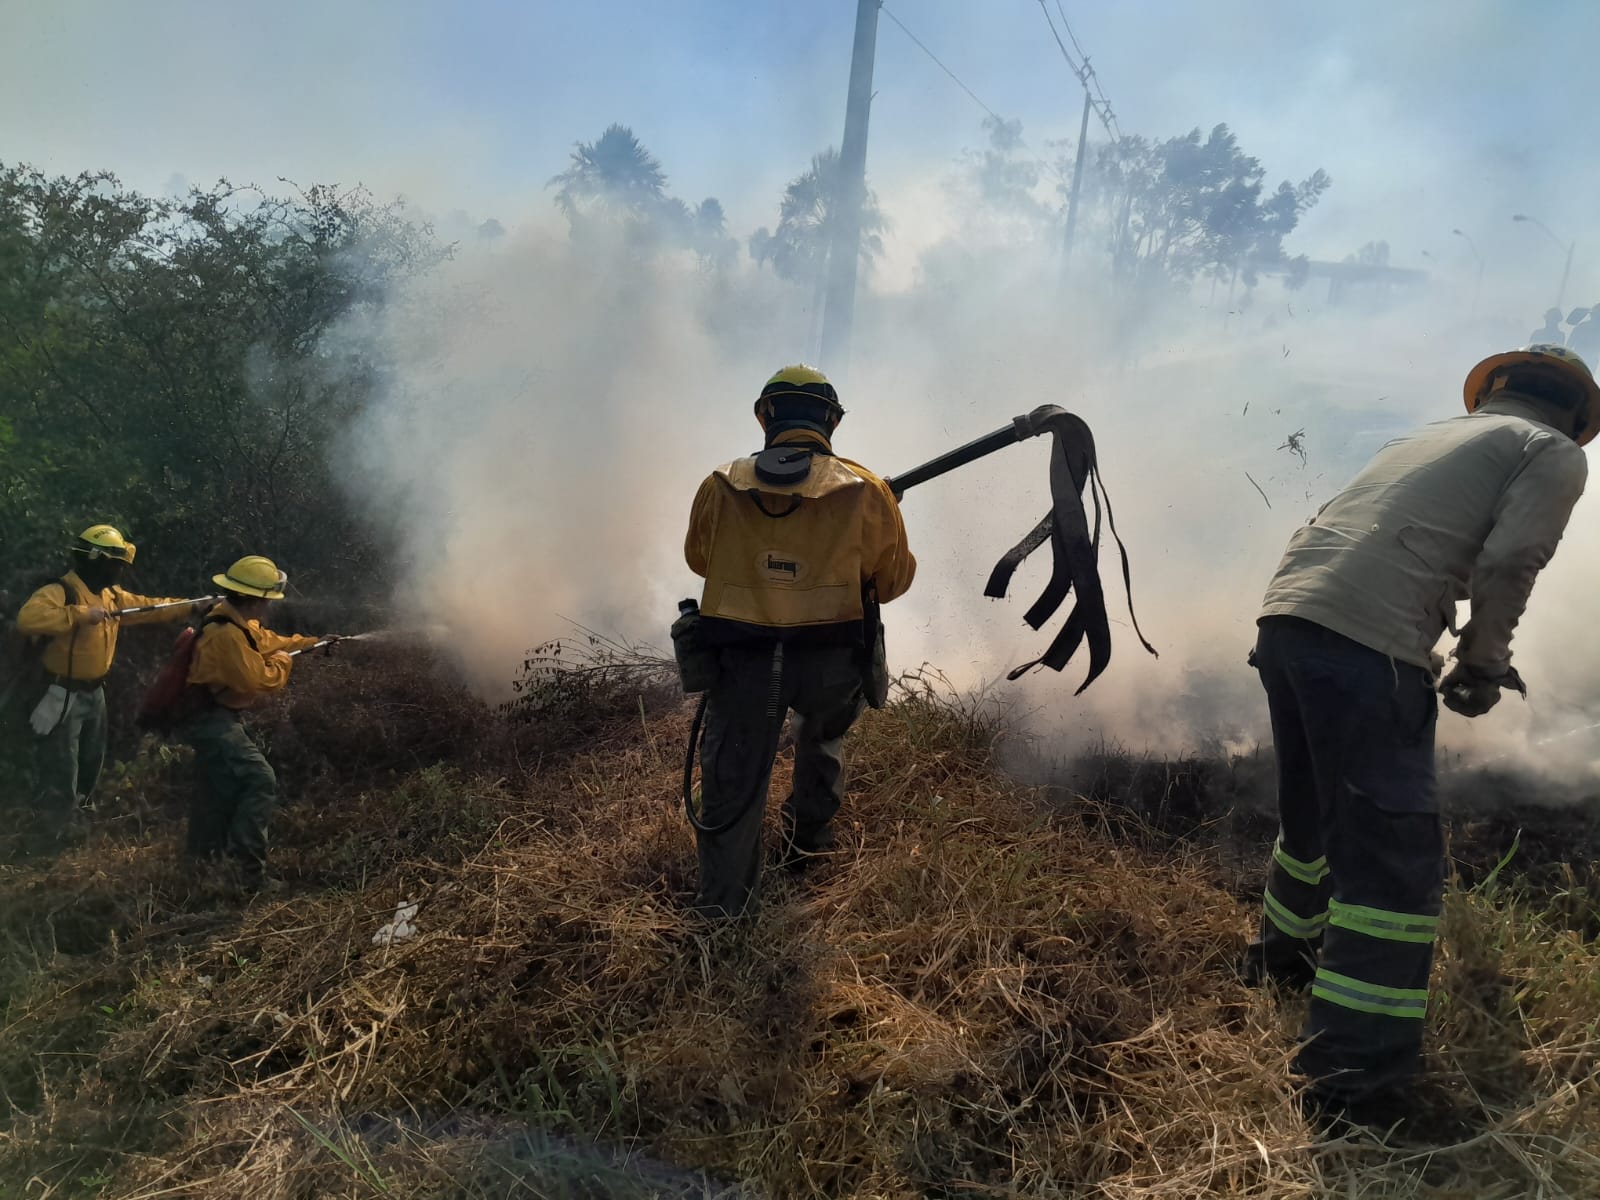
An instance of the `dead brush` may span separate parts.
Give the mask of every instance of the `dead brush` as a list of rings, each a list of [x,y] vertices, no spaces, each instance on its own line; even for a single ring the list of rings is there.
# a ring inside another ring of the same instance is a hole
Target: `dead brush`
[[[768,872],[762,911],[753,922],[706,928],[686,915],[695,850],[679,806],[683,711],[652,714],[511,784],[446,773],[362,797],[365,823],[402,828],[414,807],[472,806],[483,820],[475,841],[373,860],[369,877],[229,909],[231,923],[187,940],[149,937],[131,952],[132,926],[97,957],[86,1004],[71,965],[42,954],[33,982],[53,1019],[81,1023],[52,1044],[0,1033],[0,1055],[80,1039],[73,1064],[44,1067],[48,1087],[18,1102],[0,1144],[0,1178],[35,1178],[58,1195],[94,1171],[107,1198],[708,1195],[720,1180],[766,1197],[1088,1196],[1113,1198],[1597,1195],[1600,1114],[1594,1110],[1595,949],[1499,897],[1453,895],[1440,960],[1434,1087],[1478,1087],[1487,1125],[1465,1143],[1424,1153],[1350,1143],[1314,1144],[1296,1108],[1286,1066],[1300,1012],[1242,987],[1230,970],[1255,914],[1214,883],[1215,869],[1201,846],[1107,841],[1087,811],[1054,807],[993,769],[999,731],[981,702],[953,701],[927,679],[863,718],[847,746],[853,782],[834,851],[799,880]],[[376,946],[371,937],[403,898],[421,900],[413,939]],[[331,854],[325,826],[305,826],[283,850],[297,859]],[[106,859],[106,887],[138,889],[136,861]],[[1474,993],[1494,956],[1506,988]],[[1519,1069],[1507,1088],[1488,1086],[1509,1061]],[[641,1152],[691,1174],[634,1164]],[[550,1166],[577,1158],[576,1182]],[[546,1150],[506,1154],[519,1137]],[[0,878],[0,903],[24,882]]]
[[[512,682],[513,698],[499,705],[498,712],[517,720],[587,727],[597,720],[625,705],[637,705],[640,711],[659,708],[680,698],[675,660],[656,647],[609,636],[574,623],[574,635],[547,640],[527,652],[519,676]]]

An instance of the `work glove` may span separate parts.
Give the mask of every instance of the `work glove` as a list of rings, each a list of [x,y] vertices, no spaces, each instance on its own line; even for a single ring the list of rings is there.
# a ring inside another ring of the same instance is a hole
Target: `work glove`
[[[1526,687],[1513,667],[1500,677],[1487,675],[1465,663],[1459,663],[1441,680],[1440,691],[1444,704],[1453,711],[1470,718],[1484,715],[1498,703],[1502,688],[1513,688],[1526,698]]]
[[[50,735],[59,725],[66,711],[69,695],[63,686],[52,684],[46,691],[44,696],[32,712],[29,719],[31,728],[36,735],[43,737]]]

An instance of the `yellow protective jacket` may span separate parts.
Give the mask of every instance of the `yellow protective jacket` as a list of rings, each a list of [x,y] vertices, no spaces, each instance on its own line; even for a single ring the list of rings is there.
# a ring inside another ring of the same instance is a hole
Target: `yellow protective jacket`
[[[289,682],[292,666],[291,659],[272,657],[278,653],[311,648],[319,639],[314,636],[283,636],[263,627],[258,620],[246,620],[225,600],[212,609],[196,641],[188,683],[205,687],[219,705],[236,711],[252,707],[262,695],[282,689]]]
[[[36,590],[20,609],[17,619],[17,631],[29,637],[49,639],[42,653],[43,668],[52,676],[87,683],[103,679],[109,672],[114,660],[120,626],[165,623],[187,620],[192,611],[186,608],[131,615],[92,625],[88,623],[89,608],[98,606],[108,610],[172,603],[172,598],[140,596],[115,585],[93,594],[74,571],[63,577],[72,594],[64,597],[61,581],[54,581]]]
[[[897,502],[885,482],[857,463],[833,456],[824,437],[799,430],[776,439],[775,445],[808,441],[818,446],[808,476],[797,485],[774,485],[758,479],[753,455],[719,467],[702,483],[693,504],[684,552],[689,567],[706,580],[701,603],[701,616],[763,630],[786,631],[849,625],[857,637],[864,614],[863,586],[872,584],[879,602],[886,604],[907,592],[916,569]]]

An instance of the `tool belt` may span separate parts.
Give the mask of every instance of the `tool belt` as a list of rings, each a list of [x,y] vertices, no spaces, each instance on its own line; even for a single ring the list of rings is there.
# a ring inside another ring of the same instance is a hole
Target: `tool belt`
[[[745,627],[748,636],[729,638],[728,628],[739,629],[738,624],[704,617],[691,599],[680,602],[680,615],[671,628],[671,638],[681,686],[687,696],[712,690],[722,671],[720,648],[727,646],[793,642],[798,645],[848,646],[853,652],[867,703],[875,709],[886,706],[889,684],[884,635],[875,590],[870,584],[862,590],[865,615],[863,622],[817,629],[780,631]]]
[[[93,680],[82,680],[72,679],[51,674],[47,674],[49,685],[58,686],[69,692],[82,693],[91,693],[100,689],[105,681],[105,677]]]

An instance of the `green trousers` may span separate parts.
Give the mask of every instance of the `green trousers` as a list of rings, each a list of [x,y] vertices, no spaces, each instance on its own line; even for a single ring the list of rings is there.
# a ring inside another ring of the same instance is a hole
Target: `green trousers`
[[[719,678],[709,692],[702,749],[701,821],[713,828],[732,821],[730,829],[718,834],[696,833],[700,876],[695,908],[713,918],[745,915],[755,904],[760,872],[761,832],[777,740],[783,717],[791,708],[795,755],[792,790],[781,811],[787,854],[805,855],[826,849],[832,840],[829,826],[844,797],[842,739],[865,706],[860,667],[850,647],[787,647],[774,698],[772,644],[723,649]]]
[[[215,706],[185,724],[177,734],[196,751],[196,786],[190,808],[186,842],[186,853],[197,858],[233,858],[250,874],[259,874],[267,859],[269,824],[277,800],[277,779],[259,747],[251,740],[237,713]]]
[[[32,733],[35,786],[33,800],[42,835],[49,839],[60,839],[78,818],[79,804],[91,794],[102,768],[107,742],[107,711],[103,688],[97,687],[90,691],[69,691],[65,709],[53,730],[42,738]]]

